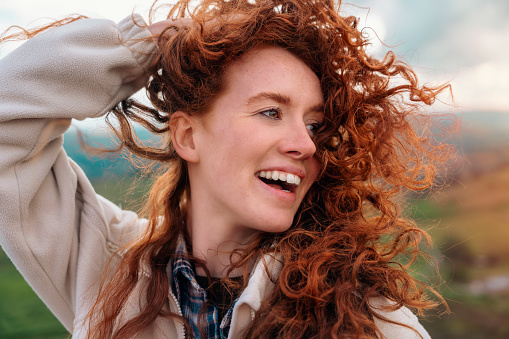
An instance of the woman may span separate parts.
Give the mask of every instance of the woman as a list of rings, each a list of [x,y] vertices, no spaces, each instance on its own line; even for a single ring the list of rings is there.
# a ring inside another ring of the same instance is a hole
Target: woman
[[[116,25],[106,20],[67,20],[46,28],[0,62],[0,114],[1,120],[0,203],[1,245],[46,304],[76,338],[142,337],[147,338],[348,338],[352,337],[425,338],[429,336],[406,306],[421,311],[436,305],[425,297],[425,291],[433,291],[408,274],[405,267],[394,263],[397,255],[418,256],[421,237],[428,236],[402,217],[396,198],[403,188],[424,189],[432,184],[434,165],[448,155],[445,146],[434,146],[410,125],[419,115],[419,103],[430,104],[443,88],[419,87],[414,72],[390,54],[380,62],[365,54],[366,42],[353,19],[339,16],[339,5],[331,1],[202,1],[190,16],[189,2],[182,0],[170,10],[168,21],[147,25],[135,14]],[[62,135],[72,120],[103,116],[108,112],[119,120],[112,126],[122,145],[134,154],[158,162],[165,170],[153,186],[147,203],[147,219],[117,207],[96,194],[82,171],[62,150]],[[135,122],[166,138],[161,147],[142,145],[132,132]],[[144,85],[155,110],[127,99]],[[402,94],[409,94],[411,101],[405,101]]]

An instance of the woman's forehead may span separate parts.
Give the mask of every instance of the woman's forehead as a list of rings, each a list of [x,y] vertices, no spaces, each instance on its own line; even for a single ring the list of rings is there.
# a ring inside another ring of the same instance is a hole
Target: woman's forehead
[[[279,97],[279,101],[287,101],[290,99],[299,99],[302,95],[311,94],[316,96],[315,101],[319,104],[323,100],[320,87],[320,81],[314,72],[298,57],[289,51],[279,47],[265,46],[264,47],[252,49],[228,65],[224,74],[224,87],[225,91],[235,91],[248,97],[250,102],[255,100],[270,99],[275,97]],[[320,94],[316,95],[318,91]]]

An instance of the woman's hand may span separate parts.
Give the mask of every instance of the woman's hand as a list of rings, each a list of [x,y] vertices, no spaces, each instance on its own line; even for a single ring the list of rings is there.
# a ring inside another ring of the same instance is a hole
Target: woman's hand
[[[182,28],[189,27],[193,24],[193,22],[191,18],[180,18],[182,19],[177,19],[175,20],[171,19],[158,22],[152,24],[147,27],[153,36],[156,37],[164,31],[167,27],[172,26],[176,27],[178,29],[177,30]],[[170,35],[174,35],[173,31]]]

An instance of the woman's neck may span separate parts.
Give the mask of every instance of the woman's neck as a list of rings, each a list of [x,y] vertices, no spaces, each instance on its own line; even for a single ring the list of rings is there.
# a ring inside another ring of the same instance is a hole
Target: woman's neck
[[[232,227],[219,220],[212,218],[206,213],[206,209],[192,208],[192,204],[189,201],[187,221],[187,226],[192,246],[193,256],[204,261],[207,268],[212,277],[225,277],[228,269],[233,261],[237,260],[239,255],[232,255],[232,251],[246,248],[249,242],[258,232],[248,228]],[[242,268],[235,268],[229,275],[233,277],[242,275]],[[195,272],[199,275],[205,276],[206,274],[203,268],[197,267]]]

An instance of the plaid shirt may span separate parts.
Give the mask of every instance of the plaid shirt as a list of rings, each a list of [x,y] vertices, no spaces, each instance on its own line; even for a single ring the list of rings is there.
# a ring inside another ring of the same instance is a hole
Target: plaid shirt
[[[219,317],[219,312],[217,307],[212,302],[207,305],[202,313],[202,317],[207,320],[207,325],[205,329],[206,338],[201,337],[198,325],[198,316],[200,311],[207,301],[207,292],[197,282],[193,268],[190,262],[187,258],[185,246],[183,243],[178,248],[176,258],[172,264],[173,291],[181,306],[182,314],[191,326],[194,338],[199,339],[226,339],[228,336],[233,308],[238,298],[233,303],[222,320]]]

